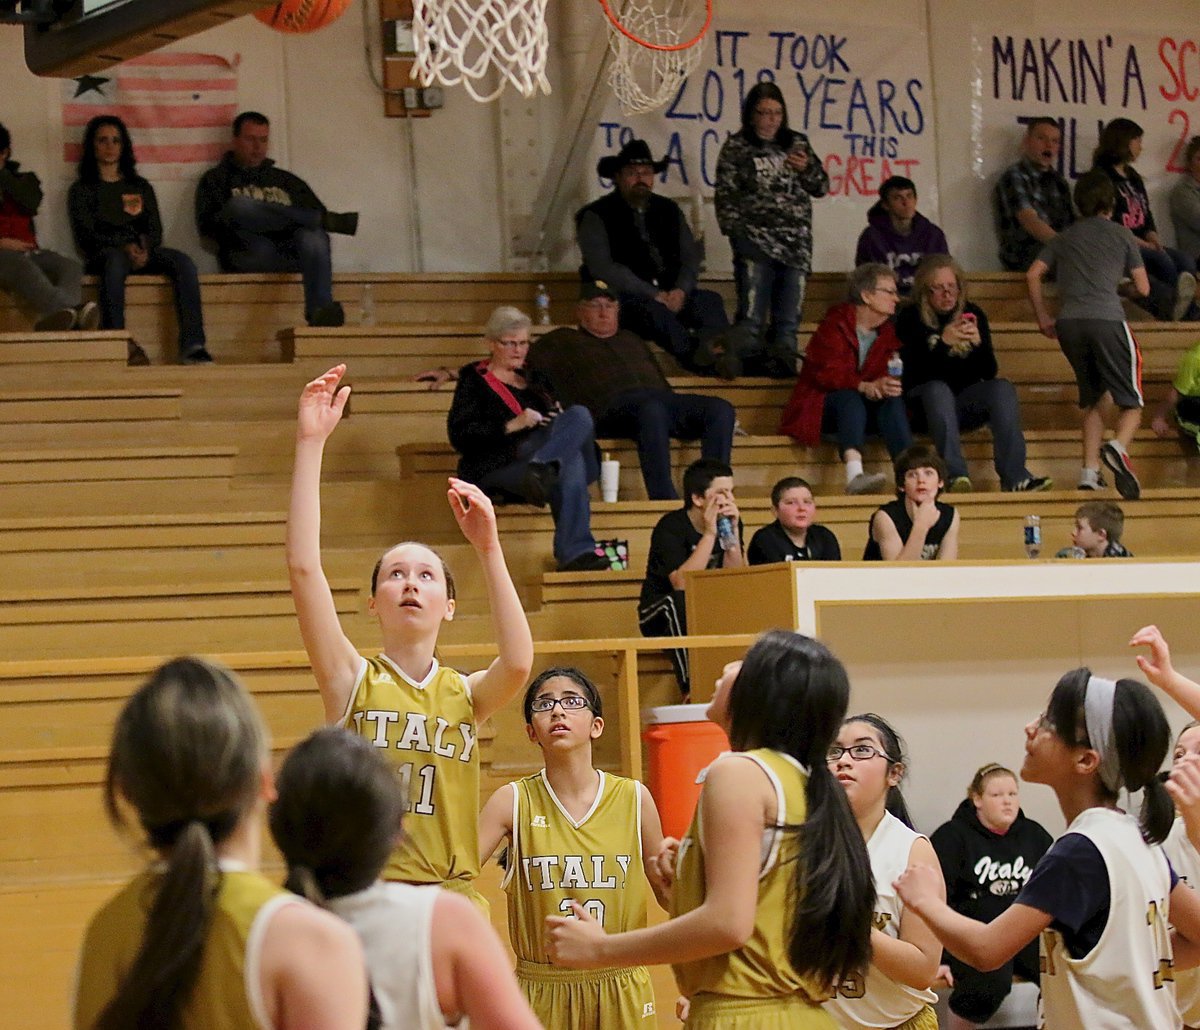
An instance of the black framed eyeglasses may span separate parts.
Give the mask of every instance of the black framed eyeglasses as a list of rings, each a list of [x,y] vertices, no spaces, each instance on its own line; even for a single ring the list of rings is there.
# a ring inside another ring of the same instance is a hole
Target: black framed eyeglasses
[[[540,697],[531,702],[530,708],[534,713],[546,713],[552,711],[557,704],[565,711],[571,711],[591,708],[590,704],[586,698],[573,694],[569,694],[560,698]]]
[[[847,752],[854,761],[865,761],[877,756],[883,757],[890,762],[890,757],[872,745],[866,744],[857,744],[847,747],[842,747],[835,745],[831,745],[826,754],[827,763],[837,762]]]

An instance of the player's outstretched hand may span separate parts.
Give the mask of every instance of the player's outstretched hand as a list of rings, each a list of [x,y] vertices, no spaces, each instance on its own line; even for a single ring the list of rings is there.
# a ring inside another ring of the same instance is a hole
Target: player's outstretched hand
[[[338,386],[346,370],[346,364],[339,364],[306,385],[299,400],[297,432],[299,438],[326,441],[340,420],[352,389],[348,386]]]
[[[1140,629],[1134,634],[1129,643],[1130,648],[1144,646],[1150,649],[1149,655],[1137,655],[1136,660],[1138,667],[1151,683],[1164,690],[1175,673],[1171,660],[1169,645],[1156,625],[1149,625]]]
[[[547,954],[553,964],[576,969],[602,968],[605,964],[601,959],[600,952],[606,934],[601,924],[588,913],[578,902],[572,902],[574,916],[546,916],[545,921],[545,943]]]
[[[680,843],[678,838],[667,836],[662,839],[659,850],[652,862],[652,869],[664,889],[668,892],[672,889],[675,878],[677,859]]]
[[[494,507],[490,498],[478,486],[450,476],[447,495],[452,511],[465,538],[480,552],[499,547],[499,540]]]
[[[895,880],[893,884],[906,906],[913,909],[919,915],[925,903],[941,900],[940,888],[942,883],[941,872],[925,864],[915,864],[910,866]]]

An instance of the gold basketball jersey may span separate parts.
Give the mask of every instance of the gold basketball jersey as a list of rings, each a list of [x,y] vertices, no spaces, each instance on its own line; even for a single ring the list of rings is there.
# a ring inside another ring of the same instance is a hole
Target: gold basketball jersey
[[[508,921],[511,944],[519,960],[543,964],[549,963],[543,943],[544,919],[547,915],[571,914],[571,901],[576,901],[612,934],[645,926],[648,883],[643,871],[640,834],[641,794],[639,781],[599,772],[600,786],[591,809],[577,824],[560,804],[543,771],[514,782],[513,828],[508,869],[503,884],[508,896]]]
[[[281,905],[304,903],[256,873],[233,869],[223,872],[214,918],[204,945],[200,972],[193,992],[183,1005],[182,1028],[225,1027],[234,1030],[254,1030],[268,1024],[261,1008],[260,971],[247,954],[247,942],[257,918],[266,918]],[[75,1028],[89,1030],[114,996],[136,957],[160,876],[147,871],[136,877],[100,909],[87,928],[80,959],[75,1007]],[[250,997],[260,1002],[252,1009]]]
[[[797,834],[784,830],[783,826],[798,826],[806,820],[806,772],[796,760],[785,754],[765,748],[722,756],[718,761],[753,761],[768,775],[777,799],[777,826],[764,828],[761,866],[753,934],[741,948],[729,953],[672,967],[682,994],[689,996],[702,992],[741,998],[759,998],[800,994],[817,1004],[826,997],[816,985],[794,971],[787,955],[794,908],[792,893],[798,855]],[[703,902],[705,877],[704,856],[700,843],[700,806],[680,846],[671,909],[673,919],[695,909]]]
[[[383,750],[409,799],[402,840],[392,854],[382,874],[385,879],[417,883],[439,883],[451,880],[471,880],[479,874],[478,839],[479,760],[473,701],[464,675],[435,661],[422,682],[411,680],[385,654],[366,661],[341,724]]]

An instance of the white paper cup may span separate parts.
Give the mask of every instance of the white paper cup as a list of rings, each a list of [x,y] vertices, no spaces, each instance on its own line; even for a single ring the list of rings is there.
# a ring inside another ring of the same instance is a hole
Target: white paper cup
[[[618,498],[620,463],[616,460],[605,460],[600,463],[600,485],[603,502],[610,503],[616,502]]]

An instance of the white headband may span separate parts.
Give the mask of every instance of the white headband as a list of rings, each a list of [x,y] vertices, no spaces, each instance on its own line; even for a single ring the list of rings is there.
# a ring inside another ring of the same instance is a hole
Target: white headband
[[[1099,774],[1102,782],[1109,791],[1116,792],[1122,785],[1119,757],[1116,752],[1113,737],[1113,711],[1116,685],[1115,681],[1095,676],[1089,676],[1084,699],[1084,710],[1088,737],[1092,747],[1100,756]]]

